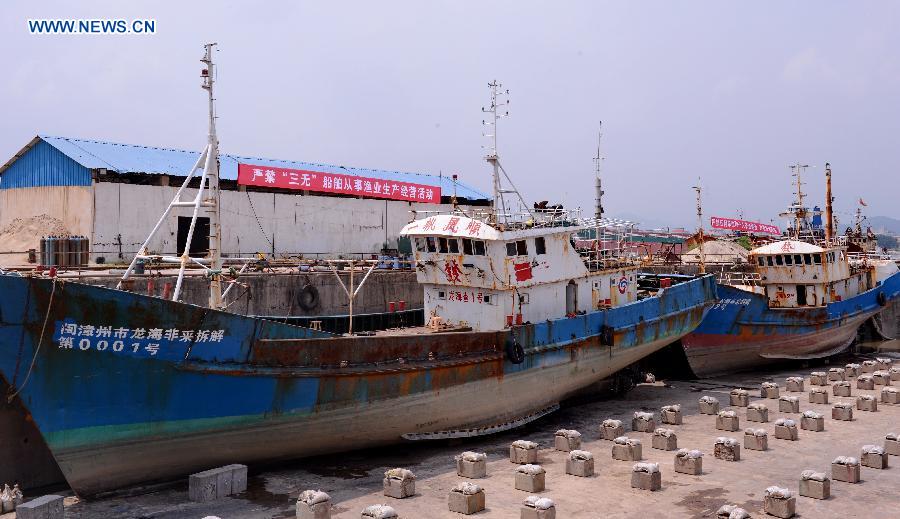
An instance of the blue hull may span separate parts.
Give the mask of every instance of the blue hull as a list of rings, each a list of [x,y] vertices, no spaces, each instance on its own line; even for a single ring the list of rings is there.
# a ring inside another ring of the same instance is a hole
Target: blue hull
[[[715,282],[708,276],[668,288],[659,296],[607,311],[516,327],[507,331],[351,338],[121,291],[45,279],[0,274],[0,372],[41,433],[71,487],[82,496],[133,484],[166,479],[226,463],[272,461],[397,442],[404,436],[512,420],[553,404],[693,331],[715,299]],[[507,358],[510,343],[524,346],[524,361],[516,365]],[[609,326],[608,340],[601,341],[599,332]]]
[[[793,309],[770,309],[765,297],[726,285],[718,285],[719,302],[712,308],[699,327],[681,340],[694,375],[705,376],[755,368],[782,359],[807,359],[827,357],[841,352],[851,344],[861,323],[884,308],[879,302],[879,293],[884,293],[883,300],[886,305],[900,298],[900,273],[893,275],[874,288],[859,295],[839,302],[828,303],[825,307]]]

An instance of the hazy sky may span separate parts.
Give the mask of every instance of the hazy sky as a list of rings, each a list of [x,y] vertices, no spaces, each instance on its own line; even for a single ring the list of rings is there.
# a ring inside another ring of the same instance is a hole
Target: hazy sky
[[[203,42],[219,42],[218,108],[221,149],[230,153],[406,171],[458,173],[464,182],[489,192],[490,170],[483,160],[482,107],[488,103],[488,81],[497,77],[511,93],[510,118],[501,122],[500,158],[528,200],[548,199],[593,210],[593,164],[599,120],[603,121],[605,204],[610,215],[640,215],[646,224],[694,225],[694,183],[701,176],[706,215],[743,216],[768,222],[792,200],[790,164],[798,161],[816,166],[808,171],[806,189],[815,203],[824,199],[823,163],[832,162],[837,213],[846,224],[860,196],[868,203],[868,214],[900,217],[900,51],[900,2],[784,1],[387,2],[7,2],[0,4],[0,61],[4,64],[0,89],[0,162],[4,162],[37,133],[200,150],[204,143],[206,109],[199,79]],[[28,18],[153,18],[158,22],[156,35],[37,36],[27,33]]]

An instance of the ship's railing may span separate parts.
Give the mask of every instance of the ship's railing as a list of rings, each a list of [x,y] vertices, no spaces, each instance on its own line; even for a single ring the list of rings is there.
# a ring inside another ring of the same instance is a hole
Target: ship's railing
[[[717,281],[726,285],[736,285],[761,286],[761,278],[758,272],[740,272],[722,271],[716,273]]]

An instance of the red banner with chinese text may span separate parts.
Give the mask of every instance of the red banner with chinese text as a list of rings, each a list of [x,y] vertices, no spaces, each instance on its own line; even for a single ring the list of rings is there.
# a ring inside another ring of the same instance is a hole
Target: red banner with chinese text
[[[765,233],[777,235],[781,234],[779,227],[772,225],[735,219],[716,217],[711,217],[710,220],[712,228],[753,233]]]
[[[341,174],[246,164],[238,164],[238,184],[242,185],[343,194],[373,198],[420,202],[425,203],[440,203],[441,187],[414,183],[379,179],[347,174]]]

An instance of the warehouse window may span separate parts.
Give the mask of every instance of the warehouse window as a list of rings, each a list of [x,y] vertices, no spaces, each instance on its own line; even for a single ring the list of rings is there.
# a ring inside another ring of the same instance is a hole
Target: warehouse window
[[[484,256],[485,254],[485,242],[477,240],[475,241],[474,242],[474,254],[477,255]]]
[[[209,249],[210,225],[210,219],[207,217],[197,217],[189,254],[191,256],[202,256],[207,254]],[[177,252],[179,255],[183,253],[187,242],[187,238],[192,218],[190,217],[178,216],[177,243]]]

